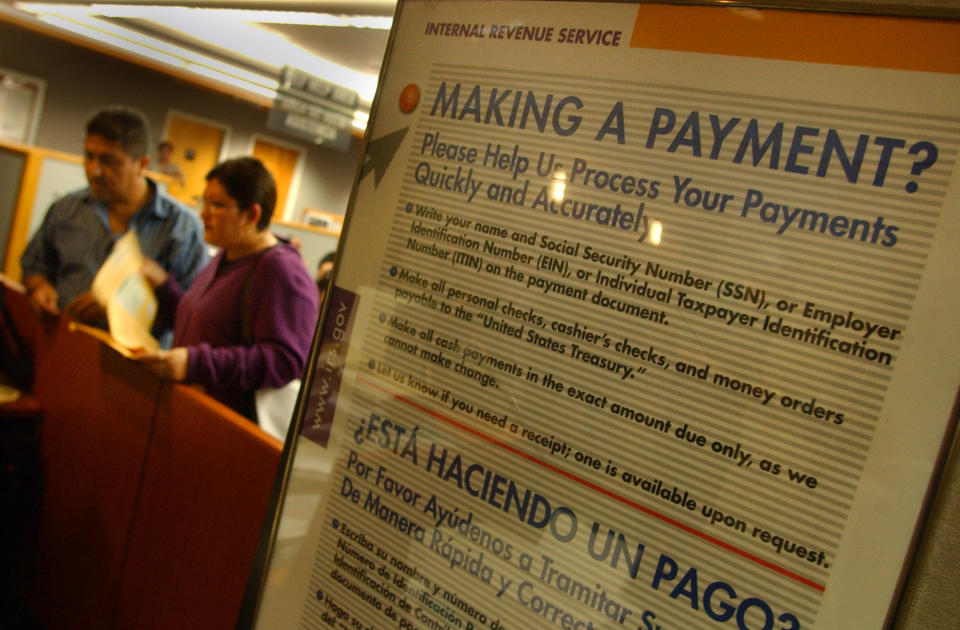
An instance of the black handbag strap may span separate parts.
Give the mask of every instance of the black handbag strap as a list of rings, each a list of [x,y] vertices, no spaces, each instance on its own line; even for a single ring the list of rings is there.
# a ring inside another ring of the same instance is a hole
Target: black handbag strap
[[[270,247],[255,254],[255,260],[248,271],[243,284],[240,296],[240,306],[241,341],[246,346],[252,346],[254,341],[252,330],[247,304],[247,295],[253,277],[259,266],[264,254],[273,247]]]

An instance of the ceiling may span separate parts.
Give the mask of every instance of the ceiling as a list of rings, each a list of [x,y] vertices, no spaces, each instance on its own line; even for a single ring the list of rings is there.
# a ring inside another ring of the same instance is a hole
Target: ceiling
[[[358,119],[370,110],[397,0],[195,0],[184,2],[168,0],[128,0],[91,3],[74,0],[26,2],[15,0],[0,0],[0,16],[26,23],[55,36],[64,37],[118,54],[136,62],[220,88],[258,103],[270,102],[284,65],[290,65],[326,81],[358,91]],[[361,24],[373,23],[373,28]]]

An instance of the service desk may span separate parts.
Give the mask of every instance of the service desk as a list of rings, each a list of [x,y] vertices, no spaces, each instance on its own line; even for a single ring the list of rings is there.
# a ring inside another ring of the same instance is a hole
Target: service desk
[[[13,318],[31,351],[34,364],[33,394],[44,410],[40,449],[44,480],[37,529],[21,587],[21,597],[47,630],[161,629],[180,628],[232,629],[236,620],[279,462],[282,445],[250,422],[193,387],[165,382],[89,334],[71,329],[65,317],[40,323],[31,313],[21,292],[3,287]]]

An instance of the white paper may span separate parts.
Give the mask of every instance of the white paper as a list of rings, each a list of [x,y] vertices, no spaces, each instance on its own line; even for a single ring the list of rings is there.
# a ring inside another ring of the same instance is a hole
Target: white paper
[[[157,304],[153,291],[140,272],[143,257],[135,231],[129,231],[116,241],[112,251],[97,273],[92,285],[92,291],[97,300],[105,307],[111,335],[116,342],[131,349],[158,350],[159,345],[149,332],[156,316]]]

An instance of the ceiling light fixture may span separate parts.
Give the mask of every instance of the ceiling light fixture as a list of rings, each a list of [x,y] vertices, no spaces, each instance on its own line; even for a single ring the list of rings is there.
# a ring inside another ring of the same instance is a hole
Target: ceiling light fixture
[[[89,12],[109,17],[151,19],[162,20],[169,16],[207,17],[254,23],[290,24],[315,26],[365,28],[388,30],[392,27],[392,17],[353,15],[336,15],[312,12],[223,8],[195,7],[164,5],[138,5],[90,4]]]
[[[383,16],[355,15],[336,15],[314,12],[204,7],[176,5],[114,4],[100,4],[16,2],[15,6],[19,9],[36,14],[69,14],[98,15],[115,18],[135,18],[161,21],[174,16],[207,17],[254,23],[292,24],[317,26],[365,28],[383,30],[389,30],[392,26],[392,18]]]
[[[275,99],[277,78],[283,65],[293,65],[309,73],[357,92],[362,102],[371,103],[375,95],[378,78],[325,60],[286,40],[282,35],[255,27],[255,23],[300,24],[323,26],[389,29],[393,19],[373,16],[337,16],[308,12],[204,8],[166,5],[130,5],[17,2],[15,8],[32,13],[44,22],[154,61],[238,88],[259,97]],[[276,68],[276,75],[259,74],[103,19],[97,16],[108,18],[147,19],[162,24],[214,45],[252,57],[265,66]],[[362,130],[366,126],[358,119],[353,125]],[[235,50],[237,42],[244,42],[243,50]]]
[[[275,78],[256,74],[195,52],[117,25],[84,16],[38,15],[39,19],[58,28],[89,38],[101,43],[172,68],[192,73],[234,88],[238,88],[258,97],[272,100],[276,97]]]
[[[362,131],[365,130],[367,125],[369,121],[369,113],[361,110],[355,111],[352,123],[353,127],[354,127]]]

